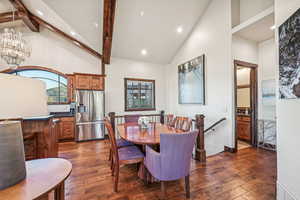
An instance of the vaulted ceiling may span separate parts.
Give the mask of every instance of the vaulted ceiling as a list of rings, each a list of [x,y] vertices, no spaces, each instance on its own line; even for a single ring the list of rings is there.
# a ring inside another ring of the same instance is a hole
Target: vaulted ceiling
[[[117,57],[155,63],[165,64],[171,61],[178,50],[189,35],[195,25],[207,7],[211,0],[191,0],[187,1],[181,0],[118,0],[117,4],[114,31],[113,39],[112,56]],[[87,1],[79,0],[44,0],[40,1],[32,0],[23,0],[24,3],[32,13],[40,17],[59,28],[65,32],[88,45],[97,52],[102,53],[103,11],[103,0],[91,0]],[[0,12],[6,12],[11,10],[10,3],[6,0],[0,0]],[[146,55],[141,54],[142,49]]]

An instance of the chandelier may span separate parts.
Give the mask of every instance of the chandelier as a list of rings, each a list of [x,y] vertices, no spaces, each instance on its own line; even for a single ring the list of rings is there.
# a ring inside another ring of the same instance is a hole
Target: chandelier
[[[0,34],[0,55],[3,60],[5,60],[8,65],[13,66],[19,66],[23,61],[24,63],[25,59],[29,57],[31,53],[31,49],[29,47],[27,43],[23,38],[22,33],[17,31],[13,28],[5,28],[3,33]]]

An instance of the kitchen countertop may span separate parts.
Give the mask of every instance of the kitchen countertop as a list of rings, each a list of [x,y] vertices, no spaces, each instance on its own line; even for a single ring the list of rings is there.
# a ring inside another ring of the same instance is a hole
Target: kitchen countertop
[[[24,121],[37,120],[48,120],[54,117],[54,115],[46,115],[44,116],[29,117],[24,117],[23,119]]]
[[[51,112],[50,115],[55,115],[53,116],[57,118],[64,117],[74,117],[74,114],[70,112]]]

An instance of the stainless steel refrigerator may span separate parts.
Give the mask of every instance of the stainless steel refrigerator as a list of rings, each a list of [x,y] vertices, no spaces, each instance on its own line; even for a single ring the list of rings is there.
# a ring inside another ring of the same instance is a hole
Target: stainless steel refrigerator
[[[104,138],[104,125],[103,121],[104,117],[104,91],[82,90],[76,90],[76,107],[75,111],[76,125],[76,141],[82,141],[102,139]]]

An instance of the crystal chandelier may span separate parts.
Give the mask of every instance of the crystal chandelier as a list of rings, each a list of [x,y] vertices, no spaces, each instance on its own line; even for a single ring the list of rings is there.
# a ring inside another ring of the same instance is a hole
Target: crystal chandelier
[[[19,32],[12,28],[5,28],[3,33],[0,34],[0,55],[2,59],[6,61],[6,63],[12,67],[15,66],[19,66],[23,61],[24,63],[25,59],[29,57],[31,53],[31,50],[28,45],[26,41],[24,40],[21,32]]]

